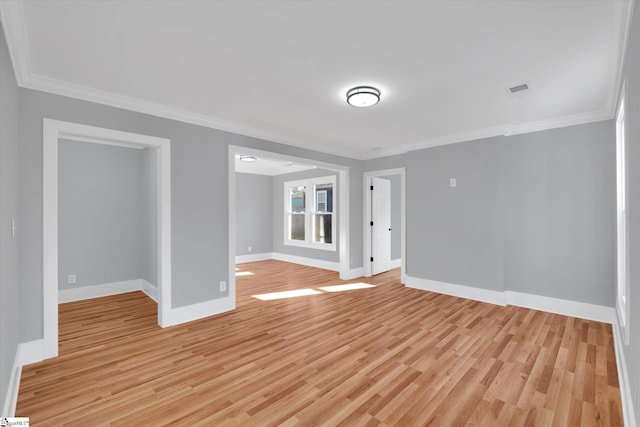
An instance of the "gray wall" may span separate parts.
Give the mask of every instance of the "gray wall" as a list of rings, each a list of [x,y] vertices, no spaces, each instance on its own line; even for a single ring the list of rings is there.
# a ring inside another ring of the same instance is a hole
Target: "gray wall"
[[[496,138],[430,148],[413,152],[406,157],[407,171],[407,272],[409,276],[500,291],[504,290],[503,281],[502,197],[498,155],[499,143]],[[450,178],[457,178],[457,188],[449,187]]]
[[[158,248],[157,244],[158,230],[158,200],[157,193],[158,187],[157,183],[158,179],[158,149],[154,148],[145,148],[142,152],[141,192],[140,226],[142,249],[142,279],[152,285],[157,287],[158,267]]]
[[[252,254],[269,253],[273,252],[273,208],[274,204],[272,176],[242,173],[236,173],[236,255],[249,255],[248,246],[252,247]]]
[[[339,241],[338,237],[340,228],[338,211],[341,208],[339,202],[340,186],[338,174],[334,171],[319,169],[315,169],[288,174],[273,176],[273,252],[316,259],[326,261],[339,262]],[[283,210],[285,198],[284,187],[285,182],[327,176],[335,176],[336,181],[335,202],[336,209],[335,210],[334,220],[336,224],[336,250],[332,251],[294,246],[284,244],[284,215]],[[351,244],[362,246],[361,240]],[[362,215],[362,207],[360,207],[360,218]],[[362,225],[362,217],[358,223]],[[352,222],[351,229],[355,226]],[[360,189],[357,194],[361,193]]]
[[[628,174],[629,183],[628,190],[629,227],[630,293],[630,341],[628,346],[623,347],[629,373],[630,382],[635,381],[640,389],[640,325],[640,4],[636,3],[633,14],[630,38],[627,48],[626,66],[624,74],[628,84],[627,108]],[[636,419],[636,424],[640,425],[640,398],[636,397],[634,410]]]
[[[351,194],[360,195],[362,186],[362,165],[359,161],[248,137],[56,95],[20,88],[18,113],[20,146],[19,167],[19,203],[22,227],[19,244],[21,288],[25,290],[19,306],[24,317],[24,333],[20,341],[29,341],[42,337],[42,119],[49,118],[167,138],[171,139],[172,251],[172,306],[179,307],[223,297],[228,294],[219,292],[218,281],[228,279],[228,151],[228,145],[241,146],[346,166],[349,170]],[[350,198],[350,268],[362,267],[362,199],[357,196]]]
[[[389,176],[379,177],[390,181],[391,201],[391,260],[396,260],[401,258],[401,175],[393,175]]]
[[[401,168],[406,166],[406,154],[399,154],[401,155],[396,155],[373,159],[363,160],[363,172],[374,171],[390,169]]]
[[[142,170],[143,150],[82,142],[60,140],[59,148],[59,290],[142,278],[143,253],[142,234],[143,229],[142,214]],[[68,274],[77,274],[77,284],[68,284]]]
[[[19,303],[18,248],[18,239],[22,230],[22,222],[18,210],[18,89],[2,28],[0,27],[0,362],[0,409],[4,404],[8,385],[18,344],[23,334],[20,330],[23,325],[22,309]],[[15,239],[11,234],[11,218],[16,218],[18,230]]]
[[[510,290],[609,306],[613,305],[615,266],[615,136],[612,121],[608,121],[527,134],[493,138],[414,151],[407,158],[407,270],[409,276],[500,291]],[[449,178],[457,178],[457,188],[449,187]]]
[[[615,181],[615,130],[612,120],[588,125],[571,127],[508,137],[504,140],[505,242],[505,287],[510,290],[610,306],[614,306],[615,272],[616,194]]]

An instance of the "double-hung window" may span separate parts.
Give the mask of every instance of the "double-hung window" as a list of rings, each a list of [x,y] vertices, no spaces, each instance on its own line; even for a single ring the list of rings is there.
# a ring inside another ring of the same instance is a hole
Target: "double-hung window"
[[[330,176],[319,178],[286,182],[284,184],[285,203],[284,210],[284,227],[285,233],[284,244],[330,250],[336,250],[335,240],[336,230],[335,212],[336,180],[335,176]]]

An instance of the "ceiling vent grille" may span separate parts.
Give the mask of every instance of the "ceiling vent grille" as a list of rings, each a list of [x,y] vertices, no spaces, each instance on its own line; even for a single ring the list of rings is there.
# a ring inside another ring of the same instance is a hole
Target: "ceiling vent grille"
[[[515,94],[520,92],[528,90],[529,88],[528,84],[523,84],[515,86],[509,88],[509,90],[511,94]]]
[[[516,85],[508,88],[508,92],[511,97],[523,97],[525,96],[529,93],[531,89],[529,83],[521,83],[523,84]]]

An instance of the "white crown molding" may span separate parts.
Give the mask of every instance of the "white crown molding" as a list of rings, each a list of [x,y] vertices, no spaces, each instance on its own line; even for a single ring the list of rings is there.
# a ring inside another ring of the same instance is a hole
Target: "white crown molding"
[[[492,127],[472,130],[460,133],[447,135],[440,137],[429,139],[417,144],[407,145],[404,146],[406,152],[414,151],[426,148],[456,143],[464,142],[505,135],[507,132],[508,127],[504,125]]]
[[[28,55],[29,49],[25,26],[22,0],[2,0],[0,4],[0,17],[5,33],[17,81],[20,87],[46,92],[182,122],[234,133],[309,150],[359,160],[364,160],[391,156],[431,147],[491,137],[526,133],[606,120],[613,118],[624,66],[624,57],[629,36],[634,0],[611,2],[611,13],[617,24],[611,27],[611,45],[620,47],[611,53],[614,66],[610,72],[611,81],[606,97],[605,108],[601,111],[567,116],[534,122],[485,128],[429,139],[419,143],[386,149],[361,151],[328,149],[319,140],[315,145],[313,141],[301,142],[281,135],[232,122],[160,104],[41,76],[35,75]]]
[[[612,119],[613,116],[608,111],[598,111],[554,118],[535,122],[531,122],[514,125],[504,125],[465,132],[427,140],[418,144],[408,145],[392,150],[381,150],[374,156],[364,158],[366,159],[381,157],[397,154],[401,154],[409,152],[438,146],[471,141],[500,136],[508,136],[554,129],[596,122]]]
[[[618,46],[618,49],[610,49],[610,63],[616,64],[617,68],[612,68],[609,73],[610,82],[607,93],[606,100],[606,111],[609,118],[614,118],[623,82],[623,76],[627,47],[630,35],[634,4],[636,0],[626,0],[624,1],[610,2],[609,6],[612,14],[618,25],[612,25],[610,38],[611,46]]]
[[[9,52],[12,62],[16,79],[19,86],[24,87],[25,81],[28,80],[32,69],[28,53],[29,52],[28,41],[26,34],[26,28],[24,20],[24,14],[23,5],[21,0],[4,0],[0,2],[0,21],[4,30]]]
[[[591,112],[565,116],[533,122],[524,123],[516,125],[506,125],[504,136],[507,136],[535,132],[560,128],[596,122],[612,119],[613,116],[606,111],[602,111]]]
[[[51,78],[40,76],[35,74],[29,58],[29,48],[24,17],[23,0],[1,0],[0,5],[0,21],[4,30],[18,85],[21,87],[73,98],[150,115],[229,132],[314,151],[353,159],[357,159],[357,153],[349,150],[318,150],[318,146],[311,143],[305,143],[262,130],[232,122],[223,120],[158,103],[143,100]]]

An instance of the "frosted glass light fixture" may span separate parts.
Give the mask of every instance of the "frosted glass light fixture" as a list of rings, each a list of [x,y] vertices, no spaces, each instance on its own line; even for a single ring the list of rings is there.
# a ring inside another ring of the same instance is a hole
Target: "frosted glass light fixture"
[[[377,88],[369,86],[359,86],[351,89],[346,93],[347,101],[348,104],[355,107],[367,107],[372,106],[376,104],[380,101],[380,97],[381,93]]]
[[[254,156],[241,155],[239,159],[242,161],[247,162],[253,162],[257,161],[257,158]]]

